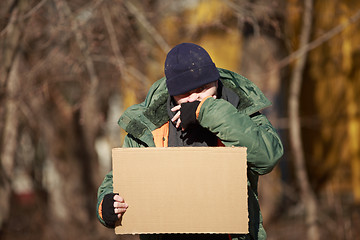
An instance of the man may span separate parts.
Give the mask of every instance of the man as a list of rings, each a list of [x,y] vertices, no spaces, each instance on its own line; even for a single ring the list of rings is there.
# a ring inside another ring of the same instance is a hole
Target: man
[[[243,76],[224,69],[217,68],[208,54],[202,47],[191,43],[183,43],[176,46],[168,53],[165,63],[165,78],[160,79],[152,85],[144,102],[133,106],[126,110],[119,120],[119,124],[128,134],[125,139],[123,147],[224,146],[240,146],[247,147],[247,159],[249,226],[249,234],[245,235],[206,234],[148,235],[141,235],[140,239],[266,239],[266,234],[262,225],[262,219],[258,202],[257,187],[258,177],[271,171],[283,153],[282,144],[276,132],[268,120],[259,111],[264,108],[268,107],[270,103],[256,86]],[[117,194],[113,193],[112,182],[112,171],[105,178],[99,189],[97,210],[99,219],[106,227],[114,227],[115,223],[126,210],[128,206],[124,199]]]

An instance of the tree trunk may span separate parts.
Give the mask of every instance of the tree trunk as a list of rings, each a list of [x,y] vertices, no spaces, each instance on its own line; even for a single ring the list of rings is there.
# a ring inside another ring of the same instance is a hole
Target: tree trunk
[[[15,156],[17,144],[18,128],[18,105],[16,96],[19,90],[20,84],[18,73],[18,68],[20,59],[20,55],[19,53],[15,55],[15,60],[12,66],[12,69],[9,75],[8,83],[7,88],[7,97],[5,106],[6,110],[5,124],[4,129],[2,142],[4,143],[1,153],[1,167],[0,192],[0,208],[2,211],[0,214],[0,229],[4,221],[8,218],[10,205],[11,183],[13,175],[14,166],[15,160]]]
[[[278,30],[281,23],[279,19],[285,18],[277,9],[283,9],[285,4],[280,1],[268,1],[257,1],[256,3],[267,9],[266,14],[254,13],[260,19],[255,19],[256,22],[247,27],[248,31],[244,37],[242,50],[243,60],[241,66],[241,73],[252,81],[260,88],[273,104],[271,107],[263,110],[261,110],[278,130],[280,126],[278,119],[286,113],[283,107],[286,97],[282,93],[285,88],[283,83],[285,79],[284,72],[286,70],[277,68],[279,61],[285,57],[287,53],[284,41],[278,38]],[[271,220],[277,213],[282,200],[283,192],[281,177],[279,173],[279,168],[275,168],[272,173],[260,177],[259,182],[259,199],[264,222],[265,224],[269,224]],[[266,30],[268,22],[263,22],[261,18],[265,16],[275,25],[270,30]],[[273,4],[277,4],[275,9]]]
[[[45,169],[45,173],[47,181],[46,187],[49,195],[49,207],[52,227],[56,234],[60,236],[69,236],[71,231],[63,232],[64,227],[70,229],[87,222],[86,229],[96,220],[94,208],[96,204],[96,193],[95,180],[99,183],[97,165],[97,156],[95,150],[95,141],[100,125],[101,114],[99,113],[98,100],[98,90],[99,80],[89,50],[86,39],[77,18],[72,13],[70,8],[65,0],[56,0],[55,2],[62,24],[69,26],[69,35],[74,35],[76,46],[80,51],[79,61],[83,63],[86,68],[88,76],[88,83],[83,85],[84,89],[81,104],[77,107],[72,106],[66,99],[63,91],[55,89],[51,89],[48,93],[48,98],[42,98],[32,99],[32,108],[35,109],[35,114],[40,116],[42,126],[39,126],[46,140],[46,148],[48,152],[47,164]],[[44,104],[48,106],[48,112],[42,110]]]
[[[1,45],[2,45],[3,50],[1,58],[2,62],[0,69],[0,89],[5,89],[4,99],[1,95],[0,97],[0,101],[5,101],[0,103],[0,104],[6,108],[2,111],[5,115],[5,121],[3,131],[1,132],[2,142],[0,158],[0,197],[0,229],[8,217],[10,205],[11,181],[13,175],[15,154],[17,145],[18,127],[18,101],[17,97],[20,89],[20,81],[18,72],[21,55],[19,48],[24,27],[24,22],[22,18],[25,10],[28,4],[26,0],[23,0],[18,2],[12,11],[10,23],[7,27],[7,33]]]
[[[285,96],[281,96],[281,84],[283,76],[280,68],[278,71],[267,71],[267,69],[277,69],[276,65],[286,54],[281,42],[277,40],[275,36],[263,35],[259,36],[245,37],[243,50],[243,54],[247,59],[243,61],[241,73],[255,83],[274,104],[271,108],[262,111],[269,119],[275,127],[278,127],[277,120],[280,116],[285,114],[282,108],[280,99],[281,99]],[[259,181],[259,197],[264,223],[268,223],[277,211],[281,201],[282,191],[280,175],[276,173],[276,169],[272,173],[262,176]]]
[[[31,106],[39,122],[38,128],[41,129],[41,133],[44,140],[44,147],[47,152],[47,157],[44,168],[45,187],[49,196],[48,200],[49,216],[49,231],[47,233],[49,238],[57,237],[60,238],[75,238],[74,234],[80,233],[75,229],[81,225],[84,231],[88,231],[90,226],[94,221],[95,192],[92,180],[91,157],[84,141],[85,136],[80,125],[80,114],[79,110],[73,112],[73,109],[69,108],[63,100],[63,96],[54,89],[50,94],[49,99],[45,99],[41,97],[33,97],[31,100]],[[46,105],[51,108],[50,112],[41,111]],[[64,233],[63,229],[69,230]],[[87,225],[82,226],[85,222]]]
[[[312,240],[318,240],[320,237],[318,222],[318,208],[315,195],[310,185],[305,163],[301,134],[301,126],[299,114],[299,107],[302,78],[307,57],[307,53],[300,56],[295,64],[291,79],[290,87],[289,106],[290,141],[293,153],[295,168],[295,173],[300,189],[301,200],[305,207],[306,212],[305,212],[307,231],[307,239]],[[306,0],[304,9],[303,22],[300,39],[300,44],[299,48],[306,46],[309,42],[312,24],[312,14],[313,4],[312,0]]]

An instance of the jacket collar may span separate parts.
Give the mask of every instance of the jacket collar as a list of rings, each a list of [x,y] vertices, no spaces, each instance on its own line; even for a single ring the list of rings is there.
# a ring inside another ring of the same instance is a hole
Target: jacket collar
[[[169,96],[166,85],[166,78],[163,77],[152,85],[145,99],[142,103],[131,106],[123,113],[118,122],[118,123],[125,131],[146,144],[149,147],[154,146],[153,140],[151,132],[166,123],[169,119],[167,111],[167,100]],[[237,109],[241,112],[250,115],[271,105],[271,103],[258,88],[256,85],[246,78],[239,74],[225,69],[218,68],[220,75],[220,80],[222,84],[236,93],[239,97],[239,102]]]

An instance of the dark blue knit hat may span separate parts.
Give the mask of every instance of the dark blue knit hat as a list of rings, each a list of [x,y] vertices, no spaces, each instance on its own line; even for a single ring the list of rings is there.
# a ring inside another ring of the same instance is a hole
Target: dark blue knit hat
[[[169,94],[172,96],[183,94],[204,85],[219,79],[220,75],[215,65],[206,50],[196,44],[190,43],[183,43],[174,47],[167,55],[165,62],[165,70],[166,82]]]

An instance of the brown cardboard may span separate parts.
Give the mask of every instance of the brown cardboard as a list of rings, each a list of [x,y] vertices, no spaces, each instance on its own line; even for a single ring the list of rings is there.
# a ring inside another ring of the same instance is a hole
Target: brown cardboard
[[[113,165],[113,182],[114,192],[120,193],[129,206],[121,221],[115,230],[116,234],[182,233],[248,233],[247,182],[246,165],[246,148],[234,147],[230,148],[224,147],[186,147],[172,148],[116,148],[112,149]]]

